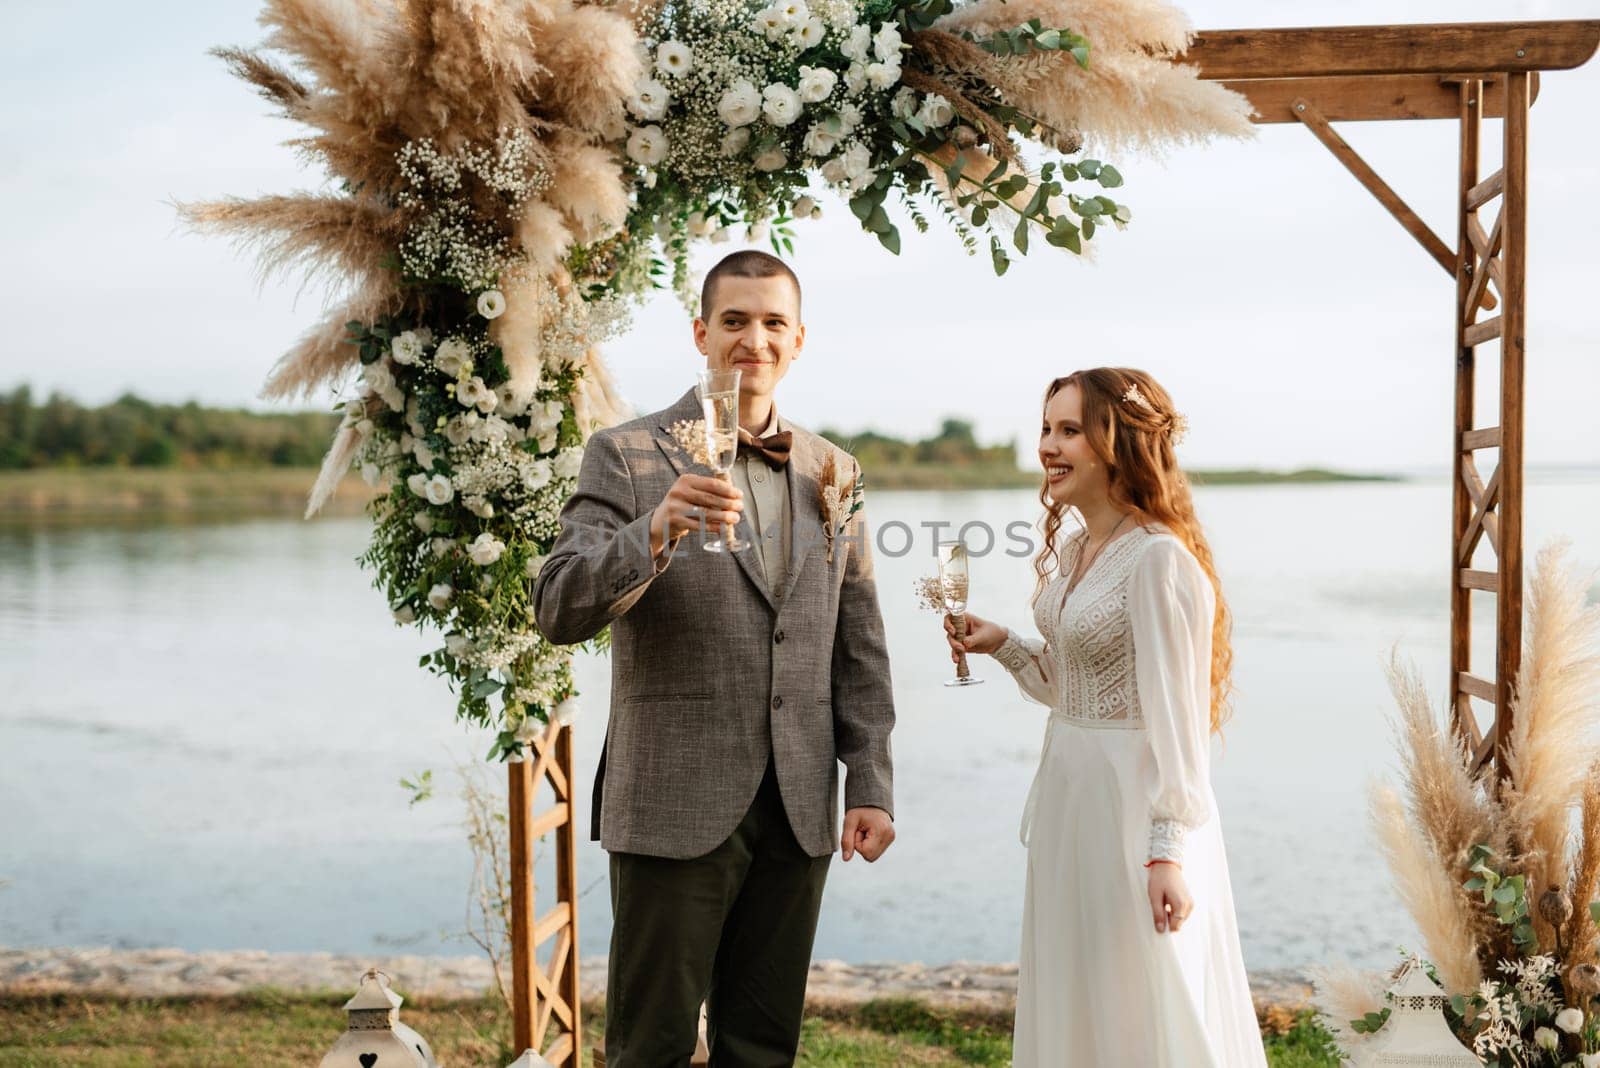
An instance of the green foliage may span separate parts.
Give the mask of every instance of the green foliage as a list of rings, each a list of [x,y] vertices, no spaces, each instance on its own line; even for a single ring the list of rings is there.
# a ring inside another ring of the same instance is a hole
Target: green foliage
[[[180,405],[156,404],[129,394],[101,407],[86,407],[58,393],[37,404],[27,385],[0,394],[0,471],[53,466],[84,467],[305,467],[319,464],[338,423],[338,416],[321,413],[268,414],[201,407],[196,401]]]
[[[1036,52],[1062,51],[1071,54],[1080,67],[1087,69],[1089,65],[1090,42],[1085,38],[1067,29],[1046,29],[1037,17],[1011,29],[999,31],[982,37],[967,32],[960,35],[992,54],[1003,57],[1024,56]]]
[[[1495,853],[1485,844],[1476,845],[1469,857],[1469,869],[1475,875],[1464,884],[1465,889],[1482,893],[1485,905],[1491,907],[1500,922],[1512,928],[1513,942],[1526,954],[1537,952],[1538,944],[1529,913],[1525,876],[1520,874],[1507,877],[1494,865]]]
[[[431,769],[425,769],[409,778],[400,778],[399,786],[411,795],[408,799],[408,807],[414,806],[418,803],[430,799],[433,795],[433,781]]]

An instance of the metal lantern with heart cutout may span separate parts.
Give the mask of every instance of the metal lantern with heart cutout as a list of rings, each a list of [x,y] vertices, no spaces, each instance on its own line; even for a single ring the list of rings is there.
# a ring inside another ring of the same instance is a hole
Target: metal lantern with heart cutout
[[[343,1006],[349,1015],[348,1030],[322,1059],[319,1068],[439,1068],[429,1044],[416,1031],[398,1021],[398,1010],[404,999],[391,989],[386,975],[372,968],[362,976],[359,991]]]

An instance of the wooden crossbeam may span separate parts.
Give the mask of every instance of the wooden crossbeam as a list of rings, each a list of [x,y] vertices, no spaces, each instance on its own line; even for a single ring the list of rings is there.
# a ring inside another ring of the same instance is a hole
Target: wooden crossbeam
[[[1493,683],[1464,672],[1458,675],[1458,686],[1461,692],[1486,701],[1493,702],[1495,698],[1496,689]]]
[[[1295,114],[1313,133],[1380,202],[1444,269],[1453,277],[1457,272],[1457,254],[1439,238],[1403,200],[1332,127],[1326,117],[1305,98],[1297,98],[1293,105]]]
[[[1246,97],[1252,106],[1255,124],[1273,124],[1299,121],[1294,109],[1296,99],[1310,100],[1330,122],[1411,120],[1455,118],[1460,107],[1457,86],[1434,74],[1413,74],[1358,77],[1280,78],[1260,78],[1222,81],[1223,86]],[[1505,96],[1502,79],[1484,87],[1486,116],[1496,118],[1504,116]]]
[[[1501,481],[1501,469],[1497,467],[1488,485],[1473,498],[1474,513],[1461,539],[1458,555],[1458,563],[1463,566],[1469,564],[1483,532],[1488,532],[1493,550],[1498,554],[1500,541],[1498,519],[1494,511],[1498,501]]]
[[[546,834],[566,824],[570,816],[570,806],[564,802],[555,805],[544,813],[532,820],[528,826],[527,833],[531,839],[537,840]]]
[[[541,945],[569,923],[571,916],[571,904],[563,901],[553,906],[549,912],[538,920],[533,928],[532,943],[535,946]]]
[[[1476,346],[1497,338],[1501,336],[1502,322],[1500,316],[1495,316],[1488,319],[1468,326],[1464,332],[1464,339],[1469,346]]]
[[[1499,589],[1499,574],[1495,572],[1470,569],[1461,569],[1458,573],[1458,584],[1464,588],[1498,593]]]
[[[1500,445],[1501,436],[1500,427],[1492,427],[1466,431],[1461,436],[1461,449],[1465,452],[1497,447]]]
[[[1471,770],[1475,775],[1483,771],[1489,764],[1495,753],[1497,746],[1498,730],[1497,725],[1492,727],[1483,736],[1473,755]]]
[[[1474,186],[1467,193],[1465,197],[1465,211],[1475,211],[1491,200],[1502,195],[1504,190],[1504,170],[1500,169],[1493,175]]]
[[[541,777],[547,778],[556,792],[557,800],[570,800],[567,776],[556,759],[557,746],[556,742],[560,734],[565,728],[558,724],[550,725],[544,736],[533,739],[531,745],[537,755],[532,777],[536,787]]]
[[[1299,77],[1424,74],[1442,75],[1570,69],[1584,64],[1600,46],[1600,20],[1553,20],[1549,21],[1220,30],[1199,32],[1182,59],[1199,66],[1201,77],[1210,80]]]
[[[1496,300],[1488,291],[1488,285],[1491,280],[1500,288],[1502,278],[1498,256],[1503,244],[1503,218],[1497,217],[1493,230],[1487,241],[1487,254],[1481,258],[1475,256],[1469,251],[1466,256],[1466,268],[1472,275],[1472,281],[1463,306],[1463,323],[1470,326],[1479,308],[1492,309],[1497,306]],[[1481,233],[1481,227],[1474,216],[1469,213],[1467,229],[1469,241],[1473,239],[1474,233]]]
[[[565,1033],[553,1041],[550,1046],[543,1050],[542,1055],[550,1064],[560,1066],[569,1058],[574,1058],[575,1048],[572,1033]]]

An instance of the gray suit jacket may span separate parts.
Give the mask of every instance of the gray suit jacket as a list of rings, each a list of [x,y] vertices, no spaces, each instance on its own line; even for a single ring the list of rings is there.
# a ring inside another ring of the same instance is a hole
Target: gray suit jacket
[[[787,466],[792,522],[787,588],[774,596],[753,553],[715,554],[702,551],[697,531],[682,538],[665,569],[656,574],[649,546],[650,516],[681,473],[709,473],[695,468],[667,432],[673,422],[702,417],[694,390],[668,409],[593,435],[587,446],[576,491],[563,510],[560,534],[534,590],[538,626],[557,645],[582,642],[611,626],[612,696],[606,740],[595,782],[595,834],[607,850],[674,858],[700,857],[722,843],[744,817],[771,758],[794,836],[811,856],[823,856],[837,848],[838,762],[846,765],[845,804],[892,810],[891,730],[894,720],[889,667],[864,514],[858,510],[826,559],[817,481],[824,457],[832,453],[842,482],[858,471],[854,459],[822,438],[794,426],[791,459]]]

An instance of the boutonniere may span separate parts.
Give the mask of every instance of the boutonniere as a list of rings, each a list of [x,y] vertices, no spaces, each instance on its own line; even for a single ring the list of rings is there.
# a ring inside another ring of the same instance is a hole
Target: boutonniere
[[[694,420],[680,420],[668,428],[670,434],[679,447],[687,454],[691,463],[706,467],[712,467],[709,451],[709,441],[704,418]]]
[[[841,485],[839,471],[834,456],[830,453],[824,463],[818,478],[819,494],[819,506],[823,521],[823,530],[829,564],[833,561],[835,538],[844,532],[850,520],[864,505],[864,473]]]

